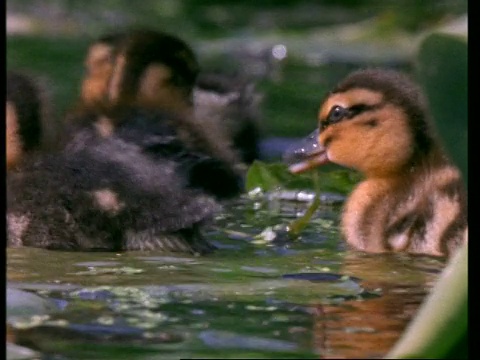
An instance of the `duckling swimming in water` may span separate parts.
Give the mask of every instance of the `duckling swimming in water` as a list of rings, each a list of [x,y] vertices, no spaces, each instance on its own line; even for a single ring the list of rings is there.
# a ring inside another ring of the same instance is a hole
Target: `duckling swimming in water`
[[[434,133],[424,94],[407,76],[392,70],[367,69],[354,72],[345,78],[323,101],[318,114],[319,128],[300,144],[285,153],[285,160],[290,164],[290,172],[297,173],[331,162],[360,171],[366,178],[357,185],[347,200],[342,215],[342,232],[348,244],[357,249],[368,252],[405,252],[438,256],[448,256],[465,241],[468,227],[466,194],[459,170],[448,159]]]
[[[215,248],[202,236],[202,229],[220,208],[219,200],[238,195],[241,191],[241,177],[227,151],[223,151],[200,127],[185,114],[163,111],[119,92],[113,105],[86,107],[71,114],[70,123],[72,135],[62,151],[29,158],[22,162],[17,172],[7,178],[7,229],[9,246],[31,246],[51,249],[116,251],[131,250],[156,250],[174,252],[207,253]],[[113,70],[115,82],[131,81],[130,71],[125,68],[129,61],[132,44],[128,41],[125,48],[120,48]],[[143,67],[134,71],[148,71],[148,62]],[[181,75],[171,75],[182,84]],[[159,67],[172,71],[160,63]]]
[[[202,235],[201,228],[210,221],[219,206],[215,199],[202,191],[185,187],[186,178],[177,168],[179,162],[166,158],[153,159],[142,154],[142,149],[117,137],[108,137],[96,142],[90,142],[90,146],[74,153],[58,152],[26,159],[17,170],[7,177],[7,222],[8,246],[28,246],[59,250],[101,251],[154,250],[169,252],[205,253],[214,249]]]
[[[124,136],[123,140],[133,141],[138,145],[148,149],[147,153],[153,156],[156,151],[162,156],[166,148],[172,149],[172,140],[167,147],[162,131],[167,131],[170,137],[174,137],[176,142],[182,142],[190,149],[188,157],[183,151],[181,158],[176,159],[184,165],[188,164],[191,186],[201,188],[220,198],[236,196],[241,192],[241,179],[245,170],[224,133],[224,129],[218,121],[200,121],[193,115],[192,100],[192,91],[198,72],[198,66],[194,54],[184,42],[168,34],[149,30],[137,30],[124,35],[111,36],[115,39],[122,38],[121,42],[114,47],[116,53],[108,83],[105,106],[86,106],[68,116],[69,132],[66,151],[73,151],[82,146],[89,146],[84,133],[90,131],[99,131],[104,134],[110,134],[115,128],[115,136]],[[168,113],[168,116],[147,115],[148,112],[155,114]],[[157,126],[155,119],[169,123]],[[136,135],[132,136],[121,128],[132,130]],[[97,97],[97,105],[103,100]]]
[[[171,112],[182,117],[186,116],[196,121],[212,139],[214,143],[218,143],[225,154],[225,146],[232,148],[228,152],[237,151],[237,162],[241,161],[248,164],[259,157],[260,130],[258,125],[260,116],[259,105],[261,98],[252,83],[238,77],[216,72],[209,73],[200,71],[198,62],[195,55],[189,46],[181,40],[168,34],[149,29],[145,29],[107,35],[94,42],[90,47],[85,63],[87,72],[82,84],[81,101],[83,105],[91,106],[97,104],[134,103]],[[114,62],[117,64],[114,72]]]

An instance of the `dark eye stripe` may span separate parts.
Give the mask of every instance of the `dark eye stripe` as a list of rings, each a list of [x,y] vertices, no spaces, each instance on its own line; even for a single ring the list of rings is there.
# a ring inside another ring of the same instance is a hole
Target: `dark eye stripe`
[[[351,119],[365,112],[379,109],[383,107],[386,103],[380,102],[381,103],[371,105],[363,104],[357,104],[347,108],[344,108],[338,105],[334,105],[331,109],[325,120],[321,121],[321,130],[332,124],[337,123],[346,119]]]

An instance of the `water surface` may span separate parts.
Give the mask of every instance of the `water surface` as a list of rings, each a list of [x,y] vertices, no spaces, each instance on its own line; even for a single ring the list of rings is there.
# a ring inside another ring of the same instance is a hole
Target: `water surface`
[[[398,338],[437,278],[443,263],[438,259],[400,255],[369,255],[347,250],[338,233],[338,219],[340,204],[323,205],[300,238],[294,241],[279,236],[271,242],[268,237],[257,237],[263,230],[287,223],[295,212],[306,207],[303,203],[287,203],[245,198],[229,207],[209,230],[208,237],[220,248],[214,254],[202,257],[145,252],[113,253],[84,253],[52,251],[28,248],[7,250],[7,286],[11,293],[7,305],[11,334],[17,343],[38,351],[46,358],[77,359],[120,359],[239,358],[308,358],[331,357],[370,358],[383,356]],[[31,301],[29,310],[19,302],[30,294],[40,295]],[[47,299],[47,306],[40,300]]]

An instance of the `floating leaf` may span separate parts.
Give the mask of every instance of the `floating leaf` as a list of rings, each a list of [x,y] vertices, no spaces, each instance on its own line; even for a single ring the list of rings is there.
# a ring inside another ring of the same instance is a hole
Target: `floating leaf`
[[[287,166],[282,163],[266,163],[259,161],[255,161],[251,166],[247,174],[246,186],[246,190],[249,191],[259,188],[265,192],[279,188],[288,189],[311,189],[313,190],[318,188],[321,192],[331,192],[343,194],[349,193],[353,187],[361,178],[360,174],[351,170],[335,167],[337,166],[325,167],[327,170],[314,170],[301,174],[293,174],[289,172]],[[318,185],[316,185],[317,180],[314,179],[318,174]]]

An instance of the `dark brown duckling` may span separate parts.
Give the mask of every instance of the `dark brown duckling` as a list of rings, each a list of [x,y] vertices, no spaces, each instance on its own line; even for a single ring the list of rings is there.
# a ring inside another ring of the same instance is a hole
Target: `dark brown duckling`
[[[75,120],[75,127],[70,128],[73,135],[63,151],[72,155],[91,146],[95,146],[106,139],[113,137],[136,146],[142,154],[153,160],[161,160],[168,159],[175,162],[177,171],[181,174],[187,187],[198,189],[204,191],[220,200],[237,197],[243,190],[243,174],[226,159],[214,156],[204,151],[205,146],[201,146],[205,139],[191,129],[186,135],[178,131],[178,126],[183,120],[164,112],[132,106],[128,107],[114,108],[107,112],[95,112],[84,114]],[[188,122],[182,130],[188,129]]]
[[[86,60],[87,76],[83,79],[81,102],[87,105],[102,103],[133,103],[168,111],[184,117],[189,117],[201,126],[214,143],[218,143],[224,153],[226,147],[232,148],[228,152],[237,152],[237,162],[241,161],[248,164],[259,157],[258,144],[260,140],[259,119],[259,105],[261,97],[255,89],[254,84],[239,77],[215,72],[208,73],[200,71],[198,62],[194,53],[186,43],[171,35],[153,30],[146,29],[107,35],[94,42],[90,47]],[[113,73],[113,62],[120,59],[126,59],[118,62],[117,70]]]
[[[241,164],[238,157],[232,150],[225,136],[221,135],[224,130],[217,121],[207,123],[199,121],[195,118],[191,104],[192,90],[198,71],[195,55],[184,42],[168,34],[147,30],[137,30],[125,35],[120,45],[117,45],[115,58],[107,94],[108,106],[86,107],[71,114],[68,119],[67,152],[89,144],[83,140],[93,137],[84,135],[85,131],[95,131],[104,136],[110,136],[114,131],[116,136],[123,136],[123,140],[133,141],[140,146],[145,147],[145,151],[153,156],[155,151],[162,153],[166,147],[162,133],[164,130],[178,142],[182,142],[189,151],[189,155],[177,156],[177,161],[189,169],[190,186],[203,189],[220,198],[236,196],[242,191],[241,183],[245,168]],[[127,128],[131,132],[134,127],[136,136],[128,136]],[[147,115],[153,113],[164,114],[168,112],[168,116]],[[156,119],[161,119],[161,123],[156,125]]]
[[[301,144],[287,151],[285,158],[290,164],[290,172],[299,173],[328,162],[333,162],[362,172],[366,177],[353,191],[345,204],[342,216],[342,231],[347,243],[354,248],[368,252],[405,252],[438,256],[449,256],[467,239],[468,229],[466,192],[459,171],[446,156],[434,131],[423,92],[406,75],[392,70],[378,69],[367,69],[353,72],[325,97],[320,108],[318,117],[319,125],[317,130]]]
[[[206,253],[215,248],[202,236],[201,229],[220,208],[215,199],[204,192],[186,186],[186,177],[178,168],[178,162],[167,157],[153,159],[143,153],[143,149],[116,136],[89,141],[89,146],[74,152],[60,152],[31,157],[21,163],[18,170],[7,177],[7,246],[28,246],[59,250],[103,251],[152,250],[171,252]]]

